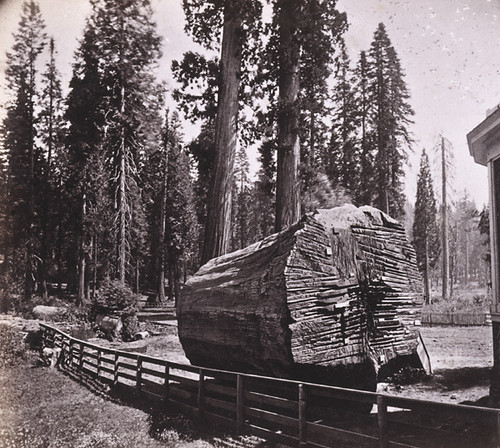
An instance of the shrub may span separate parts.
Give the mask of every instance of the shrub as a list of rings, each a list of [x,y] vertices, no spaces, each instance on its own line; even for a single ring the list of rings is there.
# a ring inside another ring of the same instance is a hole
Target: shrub
[[[120,318],[122,322],[121,338],[125,341],[132,340],[138,329],[138,321],[136,315],[138,307],[140,296],[136,294],[127,286],[116,280],[106,280],[100,287],[97,295],[93,302],[91,314],[92,320],[96,319],[97,315],[114,315]]]
[[[0,367],[4,367],[17,365],[29,360],[32,354],[28,352],[26,343],[23,337],[24,335],[9,325],[0,325]]]
[[[121,311],[131,309],[137,309],[140,296],[136,294],[127,286],[116,280],[110,280],[108,279],[103,282],[99,289],[95,302],[97,305],[113,310]]]

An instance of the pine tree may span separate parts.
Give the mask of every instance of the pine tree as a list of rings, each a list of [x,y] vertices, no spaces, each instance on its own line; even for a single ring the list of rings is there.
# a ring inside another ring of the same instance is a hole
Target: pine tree
[[[60,224],[57,215],[56,207],[57,203],[56,198],[60,174],[61,151],[63,147],[64,131],[65,126],[63,118],[63,99],[60,76],[55,64],[55,51],[53,38],[51,38],[49,48],[49,60],[42,78],[43,89],[41,103],[42,110],[40,114],[40,133],[43,144],[42,155],[44,162],[44,171],[40,173],[42,179],[40,204],[41,208],[40,217],[41,221],[40,238],[40,262],[38,279],[40,287],[40,293],[47,298],[47,284],[48,268],[50,263],[49,254],[51,248],[50,241],[55,242],[58,237],[54,232]]]
[[[302,209],[306,212],[312,209],[307,199],[322,181],[320,179],[325,171],[322,161],[328,151],[329,131],[326,121],[331,112],[329,104],[331,100],[329,82],[337,66],[342,65],[341,58],[347,54],[342,55],[343,41],[341,37],[347,27],[345,13],[339,13],[336,7],[336,0],[309,0],[303,3],[299,25],[301,54],[300,59],[300,120],[300,145],[301,149],[300,164],[300,172],[302,204]],[[338,70],[335,75],[340,76]]]
[[[159,109],[161,105],[162,89],[155,79],[154,69],[161,55],[160,46],[160,38],[157,34],[155,25],[152,21],[152,10],[149,0],[133,1],[100,0],[94,3],[90,24],[96,33],[97,53],[102,82],[105,89],[106,119],[105,124],[107,128],[103,143],[109,161],[112,174],[110,186],[115,198],[116,248],[115,276],[124,284],[128,273],[132,278],[134,267],[139,260],[131,260],[131,252],[140,253],[133,245],[138,241],[136,237],[144,230],[145,223],[140,214],[141,206],[139,170],[143,153],[158,143],[160,124]]]
[[[30,299],[34,291],[36,239],[38,205],[36,199],[40,179],[37,172],[40,162],[40,154],[36,146],[37,123],[36,108],[38,100],[37,83],[37,60],[46,43],[45,26],[38,4],[33,1],[23,3],[21,17],[17,31],[14,35],[14,44],[11,52],[7,53],[7,67],[6,72],[7,86],[12,98],[7,107],[7,115],[3,122],[4,144],[8,154],[9,171],[8,184],[8,202],[10,221],[6,230],[9,235],[10,247],[7,256],[15,278],[24,278],[24,299]]]
[[[166,265],[169,275],[169,298],[177,300],[180,294],[181,273],[183,269],[186,277],[188,266],[194,264],[197,235],[197,224],[192,181],[190,173],[190,160],[178,141],[168,145],[167,150],[167,169],[165,211],[165,235]]]
[[[105,112],[104,108],[105,90],[100,76],[97,49],[97,37],[92,26],[88,23],[82,40],[76,55],[67,103],[66,118],[69,124],[66,140],[67,154],[67,170],[64,186],[68,206],[65,221],[66,241],[71,248],[64,257],[67,261],[69,272],[75,272],[74,282],[77,292],[77,303],[80,304],[84,301],[87,289],[86,284],[87,275],[86,267],[91,239],[90,229],[103,229],[106,225],[97,214],[92,216],[99,219],[99,223],[87,216],[88,197],[98,190],[98,184],[102,188],[102,164],[103,159],[99,154],[102,150],[102,141],[105,130],[104,120]],[[98,237],[94,235],[95,239],[104,239]]]
[[[367,60],[367,73],[369,97],[372,105],[369,114],[375,161],[374,168],[376,190],[373,201],[376,206],[383,211],[397,217],[403,215],[405,202],[402,183],[403,167],[411,140],[408,129],[413,112],[408,102],[409,94],[404,79],[404,74],[395,50],[392,45],[388,36],[384,25],[380,23],[374,35]]]
[[[332,94],[332,99],[334,103],[332,118],[333,124],[329,151],[325,158],[326,173],[334,186],[338,186],[345,189],[349,194],[353,195],[358,191],[359,177],[360,157],[356,134],[358,122],[358,114],[354,86],[354,78],[350,66],[350,61],[344,45],[339,58],[335,85]]]
[[[424,149],[422,152],[420,168],[417,185],[417,193],[415,207],[415,214],[413,226],[413,241],[416,251],[417,261],[424,278],[424,289],[425,299],[427,304],[431,303],[429,280],[430,271],[436,264],[439,258],[440,252],[439,228],[437,222],[437,212],[430,168],[429,159]]]

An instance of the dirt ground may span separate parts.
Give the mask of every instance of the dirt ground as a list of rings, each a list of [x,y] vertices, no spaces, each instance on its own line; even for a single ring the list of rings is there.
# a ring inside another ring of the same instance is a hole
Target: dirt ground
[[[476,402],[488,395],[489,383],[489,370],[493,365],[492,336],[492,329],[488,326],[454,327],[435,326],[433,327],[421,327],[420,331],[431,360],[433,372],[432,376],[424,382],[412,385],[398,386],[386,384],[379,384],[379,390],[390,394],[451,403]]]

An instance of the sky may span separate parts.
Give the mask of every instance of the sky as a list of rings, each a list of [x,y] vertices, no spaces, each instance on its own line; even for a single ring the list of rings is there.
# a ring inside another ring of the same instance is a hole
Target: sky
[[[405,79],[411,95],[410,102],[415,112],[414,123],[411,128],[415,142],[407,170],[406,189],[408,198],[414,202],[421,149],[431,152],[442,133],[452,144],[455,162],[455,173],[451,185],[457,198],[467,189],[479,209],[488,202],[487,174],[485,168],[475,164],[467,147],[466,135],[486,117],[486,112],[500,103],[500,0],[338,0],[338,9],[346,12],[350,26],[345,38],[352,63],[356,64],[360,50],[368,50],[378,23],[383,22],[405,72]],[[39,0],[41,11],[47,25],[46,32],[55,39],[58,67],[66,87],[71,76],[73,56],[83,32],[86,17],[90,11],[89,0]],[[152,0],[159,34],[163,36],[163,55],[159,74],[171,90],[174,86],[170,71],[170,60],[180,59],[185,51],[199,49],[184,32],[184,16],[182,10],[182,0]],[[5,54],[13,45],[12,33],[17,29],[22,5],[22,0],[0,0],[0,74],[5,71]],[[5,102],[4,75],[0,79],[0,103]],[[186,136],[191,138],[194,128],[186,127]],[[439,160],[430,157],[437,169]]]

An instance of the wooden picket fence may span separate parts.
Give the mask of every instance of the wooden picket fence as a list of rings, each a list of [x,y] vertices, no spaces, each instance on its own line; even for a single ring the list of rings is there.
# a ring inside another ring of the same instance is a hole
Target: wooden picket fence
[[[491,325],[491,316],[489,312],[479,313],[453,312],[422,312],[421,319],[422,325],[428,325],[430,326],[435,325],[476,326]]]
[[[303,382],[198,367],[180,364],[142,354],[110,349],[76,339],[53,327],[42,323],[44,346],[60,348],[59,365],[86,381],[90,380],[111,388],[126,388],[140,399],[163,406],[173,406],[182,411],[195,414],[206,420],[219,424],[240,434],[249,434],[291,447],[397,447],[474,447],[500,446],[500,410],[480,407],[439,403]]]

